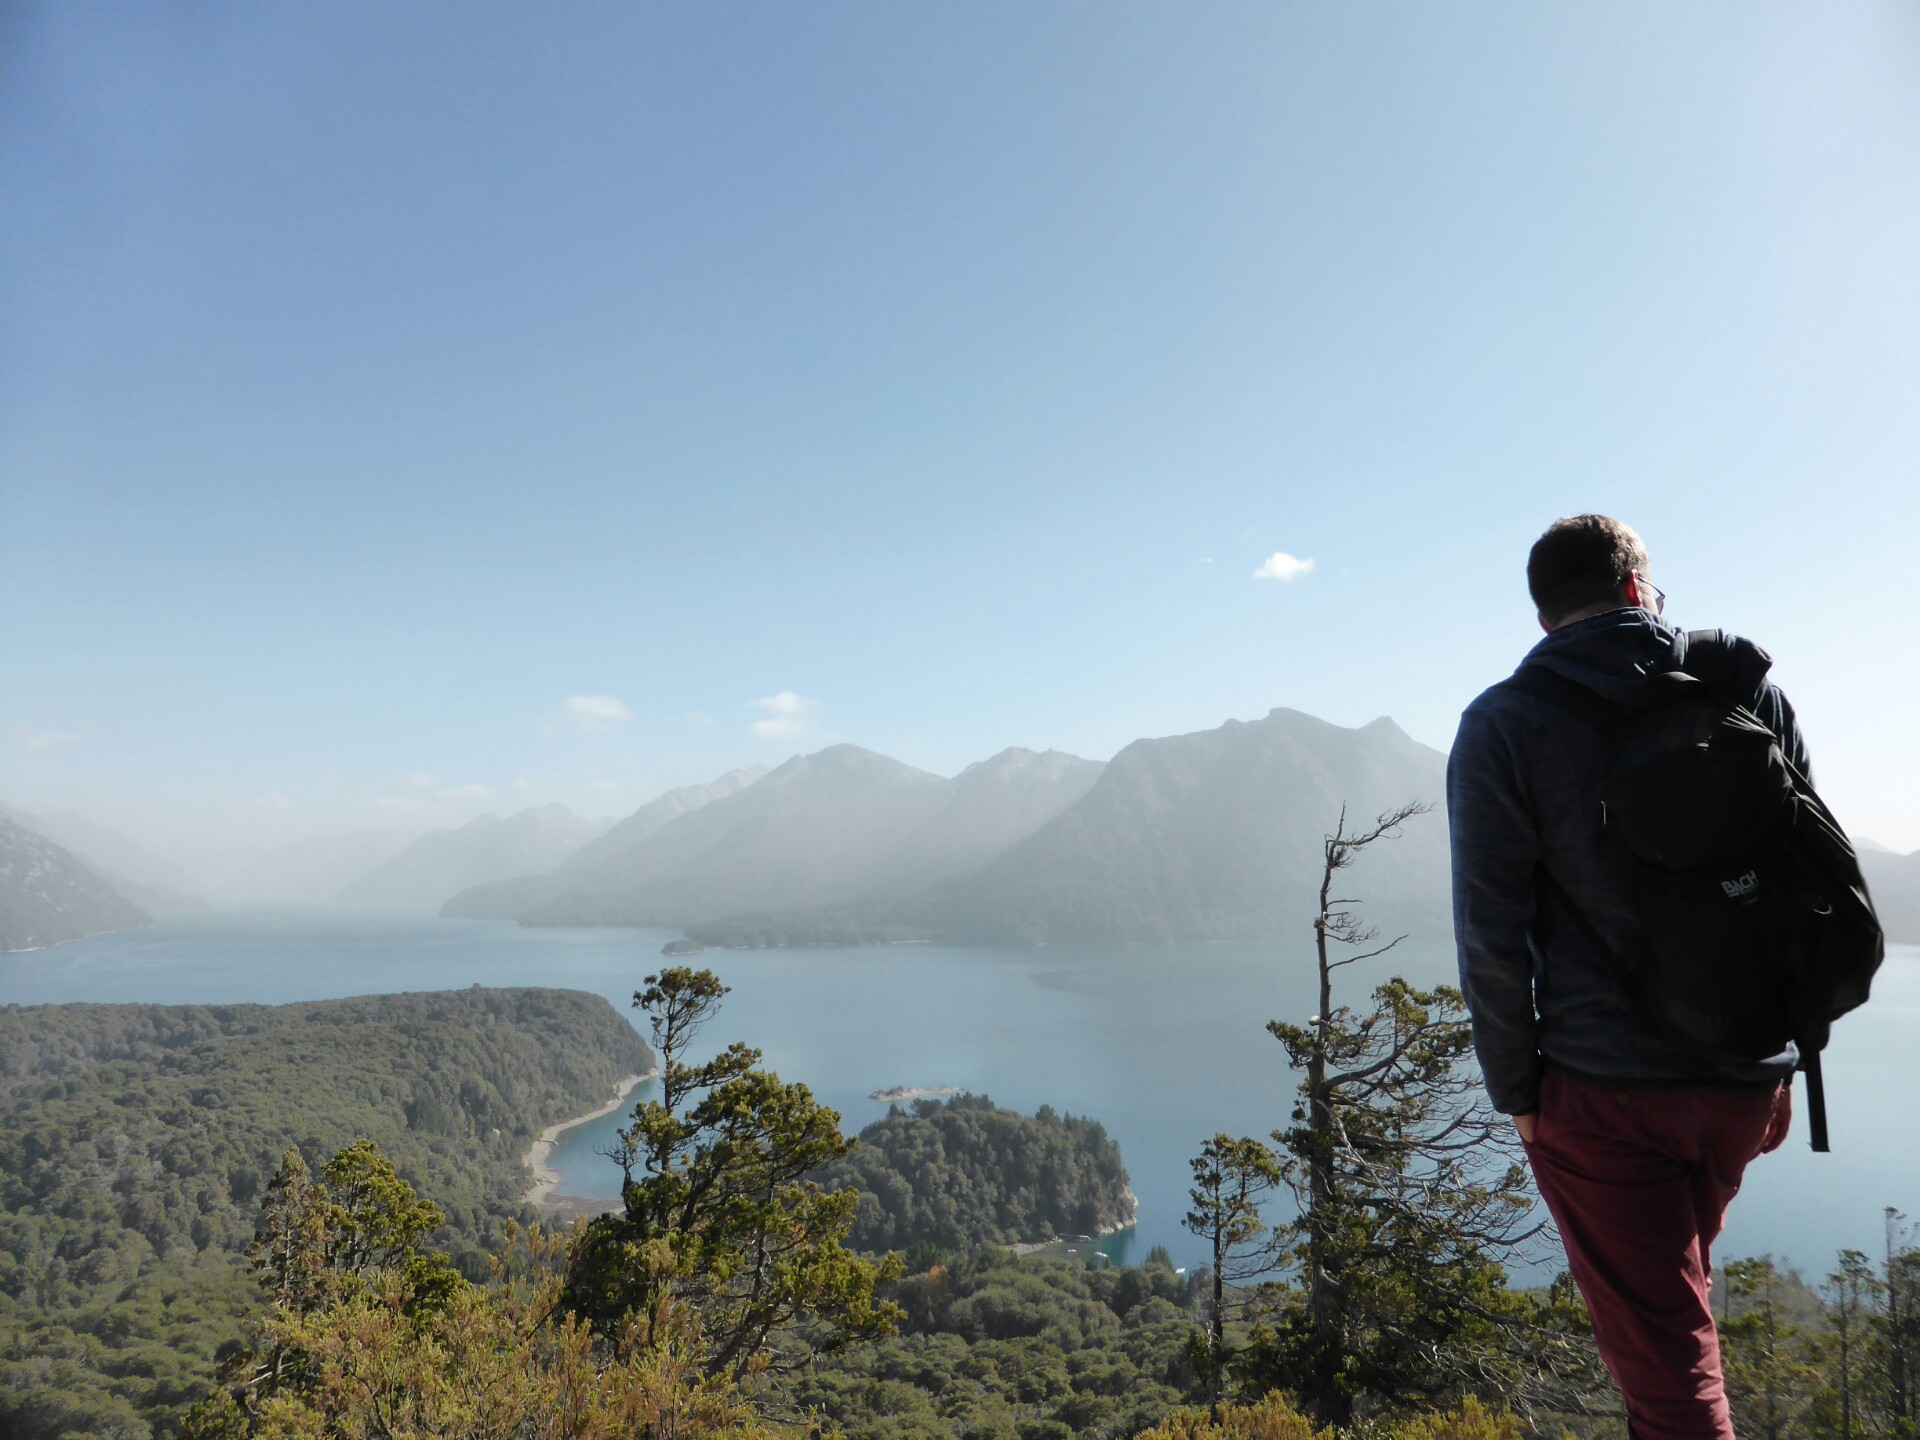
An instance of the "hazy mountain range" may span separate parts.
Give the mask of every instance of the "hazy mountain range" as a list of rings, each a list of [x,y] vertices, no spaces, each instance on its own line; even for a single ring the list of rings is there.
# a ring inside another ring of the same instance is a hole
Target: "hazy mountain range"
[[[1920,851],[1903,855],[1881,847],[1863,848],[1860,852],[1861,866],[1883,926],[1890,940],[1920,944]]]
[[[978,865],[1063,810],[1085,793],[1103,767],[1075,757],[1012,748],[947,780],[853,745],[844,744],[791,760],[753,784],[670,823],[619,859],[518,917],[529,925],[628,924],[690,925],[743,913],[797,915],[898,893],[914,893],[930,883]]]
[[[628,856],[669,823],[712,802],[729,797],[769,773],[763,765],[729,772],[710,784],[676,788],[649,802],[580,848],[551,872],[530,873],[531,867],[514,877],[499,877],[489,884],[478,884],[448,900],[442,914],[478,918],[516,919],[571,889],[591,889],[618,874]]]
[[[1084,798],[968,875],[896,904],[903,918],[945,938],[1006,942],[1247,941],[1298,933],[1316,911],[1325,837],[1338,823],[1343,803],[1355,824],[1413,800],[1433,804],[1436,812],[1410,820],[1399,838],[1383,842],[1353,871],[1353,890],[1383,922],[1444,930],[1450,913],[1443,754],[1412,740],[1387,718],[1350,730],[1292,710],[1276,709],[1263,719],[1180,736],[1137,741],[1119,752]]]
[[[850,744],[795,758],[764,777],[659,825],[615,850],[613,833],[554,872],[455,897],[443,914],[511,917],[529,925],[643,924],[685,927],[696,939],[733,944],[928,938],[1023,943],[1252,939],[1281,934],[1310,914],[1324,834],[1337,822],[1343,799],[1361,819],[1409,800],[1441,801],[1445,759],[1384,720],[1351,730],[1278,709],[1262,720],[1132,744],[1109,765],[1055,752],[1009,749],[946,780]],[[1387,915],[1430,922],[1446,914],[1447,867],[1444,816],[1416,819],[1370,871],[1368,895]]]
[[[456,894],[474,886],[556,867],[614,826],[612,820],[583,820],[563,805],[551,804],[504,817],[487,814],[457,828],[439,828],[419,838],[396,855],[364,873],[337,893],[336,900],[355,905],[434,912]]]
[[[1294,934],[1313,907],[1323,839],[1344,806],[1357,823],[1412,799],[1436,805],[1366,857],[1351,878],[1382,927],[1445,935],[1449,910],[1443,754],[1413,740],[1385,717],[1352,730],[1280,708],[1260,720],[1132,743],[1109,763],[1011,748],[945,779],[849,743],[665,793],[617,823],[585,820],[556,804],[417,836],[398,827],[316,838],[263,855],[222,897],[282,903],[333,896],[346,902],[551,925],[677,926],[704,943],[752,945],[934,939],[1017,944],[1254,941]],[[144,923],[146,915],[197,906],[193,877],[125,837],[73,815],[33,816],[0,808],[7,829],[0,867],[0,945],[18,949]],[[1891,940],[1920,943],[1920,859],[1862,841],[1861,860]]]
[[[66,849],[0,813],[0,952],[31,950],[100,933],[133,928],[148,923],[149,917]]]
[[[136,906],[153,915],[178,914],[207,909],[203,885],[176,863],[156,854],[124,834],[79,815],[64,812],[41,815],[0,804],[0,815],[60,847]]]
[[[1435,805],[1365,857],[1348,878],[1382,928],[1445,936],[1450,928],[1449,862],[1444,807],[1445,755],[1410,738],[1386,717],[1351,729],[1281,708],[1260,720],[1132,743],[1106,765],[1054,752],[1005,751],[947,780],[849,744],[794,759],[755,782],[738,773],[711,787],[700,807],[634,817],[552,872],[466,892],[442,913],[516,919],[525,925],[674,925],[707,944],[753,945],[931,939],[979,943],[1252,942],[1295,933],[1314,907],[1324,838],[1343,806],[1357,823],[1412,799]],[[1920,941],[1920,855],[1898,856],[1866,843],[1862,858],[1892,939]]]
[[[300,905],[323,903],[402,852],[421,836],[417,829],[395,825],[312,837],[263,851],[220,885],[220,897],[233,903],[253,905]]]

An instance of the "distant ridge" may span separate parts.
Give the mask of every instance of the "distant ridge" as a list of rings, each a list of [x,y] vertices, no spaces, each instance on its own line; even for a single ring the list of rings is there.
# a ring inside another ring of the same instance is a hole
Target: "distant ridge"
[[[1118,754],[1083,800],[970,875],[932,891],[919,902],[921,924],[941,938],[1007,943],[1251,941],[1295,932],[1315,911],[1324,837],[1337,823],[1342,806],[1357,824],[1407,801],[1444,802],[1445,756],[1411,739],[1384,716],[1358,729],[1343,728],[1291,709],[1275,709],[1260,721],[1227,723],[1213,730],[1134,742]],[[1448,909],[1449,861],[1444,813],[1414,818],[1400,837],[1370,856],[1354,880],[1371,913],[1396,925],[1445,926]]]
[[[746,788],[767,774],[767,767],[755,765],[728,772],[709,784],[676,788],[656,798],[578,848],[554,868],[537,871],[530,865],[511,876],[471,885],[448,898],[440,910],[443,916],[458,918],[516,919],[570,889],[589,889],[599,883],[599,876],[616,876],[625,857],[674,820]]]
[[[1920,944],[1920,852],[1903,855],[1883,848],[1861,849],[1859,856],[1863,873],[1887,938],[1896,943]]]
[[[135,906],[153,915],[184,914],[208,909],[200,884],[179,865],[155,853],[120,832],[73,813],[36,814],[0,804],[0,814],[61,847]]]
[[[1345,806],[1355,824],[1409,801],[1444,803],[1445,755],[1413,740],[1387,717],[1350,729],[1283,707],[1253,721],[1131,743],[1108,765],[1056,752],[1008,749],[946,780],[851,744],[797,757],[750,785],[615,844],[618,828],[551,873],[467,892],[445,906],[444,914],[489,914],[528,925],[677,925],[703,945],[751,946],[943,939],[966,943],[1041,944],[1260,940],[1295,932],[1314,904],[1323,841]],[[1447,929],[1449,872],[1444,814],[1415,818],[1401,837],[1369,856],[1359,880],[1370,911],[1385,925]]]
[[[915,891],[933,882],[972,870],[1080,799],[1105,767],[1072,755],[1010,748],[949,781],[854,745],[841,744],[787,762],[748,789],[670,823],[619,859],[584,873],[569,865],[560,876],[570,887],[520,916],[529,925],[592,924],[698,925],[743,909],[758,917],[786,917],[773,926],[787,939],[786,920],[800,917],[796,934],[810,933],[820,914],[890,893]]]
[[[571,888],[520,916],[523,925],[685,924],[744,908],[803,908],[855,898],[893,857],[903,841],[940,806],[948,781],[857,746],[843,744],[790,760],[742,790],[671,821],[613,863],[587,873],[584,888]]]
[[[885,886],[859,903],[805,913],[746,913],[690,926],[689,936],[709,945],[835,944],[918,939],[1009,945],[1262,941],[1296,932],[1316,907],[1323,838],[1338,821],[1342,804],[1357,824],[1408,801],[1443,802],[1445,756],[1408,738],[1389,718],[1350,730],[1289,709],[1276,709],[1259,721],[1231,721],[1213,730],[1133,742],[1104,768],[1082,798],[970,871],[922,887]],[[1449,926],[1449,865],[1444,814],[1417,817],[1353,873],[1369,914],[1385,927],[1445,933]]]
[[[329,902],[346,886],[403,851],[421,835],[417,828],[390,826],[311,837],[263,852],[219,887],[220,899],[249,904],[309,904]]]
[[[428,833],[343,888],[335,898],[347,904],[435,912],[456,894],[473,886],[555,867],[608,831],[611,822],[583,820],[561,804],[526,809],[511,816],[483,815],[457,828],[442,828]]]
[[[149,923],[149,917],[64,848],[0,814],[0,953],[32,950],[100,934],[135,928]]]
[[[707,785],[676,787],[616,823],[597,839],[581,848],[564,867],[570,872],[588,876],[616,870],[622,861],[667,824],[708,804],[728,798],[768,775],[768,766],[756,765],[730,771]]]

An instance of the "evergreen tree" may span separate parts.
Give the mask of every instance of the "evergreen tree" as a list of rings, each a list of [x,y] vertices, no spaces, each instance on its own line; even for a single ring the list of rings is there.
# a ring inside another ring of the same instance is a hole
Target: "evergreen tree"
[[[1896,1440],[1911,1440],[1916,1430],[1916,1395],[1920,1390],[1920,1251],[1915,1250],[1904,1214],[1890,1206],[1885,1209],[1885,1251],[1883,1263],[1884,1308],[1879,1327],[1886,1353],[1883,1386],[1887,1416],[1885,1432]]]
[[[260,1223],[247,1255],[272,1309],[299,1314],[315,1306],[323,1298],[327,1259],[327,1196],[315,1184],[299,1148],[289,1146],[267,1188],[262,1206]]]
[[[339,1190],[329,1198],[316,1187],[295,1211],[283,1197],[300,1194],[298,1165],[282,1166],[289,1183],[268,1198],[262,1233],[286,1235],[285,1216],[325,1210],[335,1217],[331,1231],[301,1227],[297,1249],[299,1274],[313,1273],[313,1256],[323,1256],[316,1283],[298,1304],[273,1304],[257,1318],[256,1352],[300,1357],[276,1383],[257,1382],[213,1393],[184,1416],[179,1440],[317,1440],[323,1437],[459,1437],[463,1440],[611,1440],[617,1436],[643,1440],[773,1440],[777,1433],[762,1424],[729,1383],[705,1375],[699,1361],[704,1348],[696,1317],[663,1291],[643,1324],[635,1316],[605,1341],[557,1304],[566,1260],[566,1240],[511,1225],[486,1285],[447,1276],[429,1305],[421,1305],[422,1225],[433,1213],[368,1145],[356,1145],[336,1156],[325,1172],[338,1177]],[[263,1267],[260,1276],[270,1299],[278,1292],[276,1272]]]
[[[1227,1340],[1228,1287],[1253,1279],[1271,1269],[1275,1260],[1270,1231],[1260,1211],[1263,1200],[1282,1180],[1279,1163],[1268,1145],[1254,1138],[1234,1138],[1222,1133],[1209,1139],[1191,1163],[1194,1184],[1189,1193],[1193,1207],[1184,1218],[1185,1227],[1210,1245],[1209,1294],[1205,1328],[1196,1335],[1193,1354],[1196,1369],[1207,1378],[1211,1418],[1218,1425],[1226,1370],[1232,1359]]]
[[[874,1298],[875,1287],[903,1273],[898,1257],[869,1262],[845,1248],[858,1197],[855,1191],[826,1192],[809,1177],[851,1151],[835,1111],[814,1101],[808,1088],[756,1068],[761,1053],[736,1042],[705,1063],[689,1063],[687,1050],[728,992],[711,971],[672,966],[648,977],[633,1003],[649,1016],[661,1070],[659,1097],[638,1104],[612,1155],[623,1169],[622,1213],[599,1217],[585,1228],[573,1250],[564,1301],[606,1335],[618,1334],[632,1320],[645,1326],[665,1294],[697,1316],[705,1339],[704,1366],[709,1374],[741,1378],[771,1362],[774,1341],[804,1319],[823,1326],[838,1341],[891,1332],[899,1312]]]
[[[1785,1313],[1784,1280],[1769,1256],[1732,1261],[1723,1270],[1729,1293],[1730,1316],[1720,1327],[1727,1391],[1738,1431],[1761,1440],[1786,1440],[1800,1431],[1810,1406],[1818,1371],[1808,1358],[1803,1331]]]
[[[1839,1253],[1837,1270],[1828,1276],[1824,1291],[1828,1332],[1826,1384],[1817,1398],[1821,1431],[1842,1440],[1878,1433],[1867,1378],[1885,1368],[1872,1321],[1885,1287],[1864,1252],[1848,1249]]]

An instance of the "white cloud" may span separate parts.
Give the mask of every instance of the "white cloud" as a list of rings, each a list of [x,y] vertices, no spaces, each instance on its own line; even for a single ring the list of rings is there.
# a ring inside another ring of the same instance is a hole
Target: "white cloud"
[[[1298,558],[1285,552],[1274,552],[1254,571],[1253,578],[1283,582],[1290,582],[1312,572],[1316,563],[1310,558]]]
[[[436,782],[436,777],[428,772],[418,772],[404,777],[404,784],[415,790],[426,790],[432,788]]]
[[[486,785],[475,782],[460,786],[447,788],[440,792],[440,798],[446,800],[488,801],[495,798],[495,792]]]
[[[583,733],[599,733],[631,720],[631,712],[625,704],[614,698],[603,696],[575,696],[567,699],[562,707],[562,714],[565,720]]]
[[[532,788],[532,782],[530,778],[525,776],[518,776],[511,783],[514,788],[523,790]]]
[[[809,725],[809,716],[815,707],[813,700],[803,698],[790,690],[750,701],[750,708],[762,711],[766,718],[754,721],[750,728],[755,735],[768,738],[786,737],[804,733]]]
[[[65,745],[80,743],[85,737],[79,732],[35,728],[26,726],[11,726],[6,731],[7,736],[18,744],[28,749],[43,750]]]
[[[284,793],[277,791],[267,791],[255,797],[254,804],[260,808],[278,811],[285,811],[292,808],[292,802]]]
[[[698,729],[707,729],[712,727],[715,723],[712,716],[702,711],[688,711],[683,714],[682,719],[685,724],[691,728]]]

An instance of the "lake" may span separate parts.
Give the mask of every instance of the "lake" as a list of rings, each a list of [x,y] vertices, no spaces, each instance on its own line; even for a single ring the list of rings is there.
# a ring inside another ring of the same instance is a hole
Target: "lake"
[[[1215,1131],[1262,1135],[1286,1122],[1294,1084],[1266,1019],[1304,1020],[1313,1011],[1310,936],[1297,946],[1256,949],[1216,946],[1000,951],[927,946],[709,952],[691,962],[714,969],[734,991],[704,1040],[750,1042],[783,1077],[806,1082],[854,1131],[886,1112],[869,1094],[888,1086],[958,1086],[1028,1112],[1043,1104],[1100,1119],[1122,1148],[1140,1204],[1139,1224],[1097,1247],[1122,1262],[1163,1244],[1181,1266],[1200,1264],[1204,1249],[1183,1230],[1189,1157]],[[154,927],[0,959],[0,1003],[276,1003],[395,991],[534,984],[604,994],[624,1011],[673,931],[524,929],[510,924],[324,911],[243,911],[164,920]],[[1754,1165],[1718,1252],[1725,1258],[1768,1252],[1821,1279],[1842,1245],[1879,1253],[1884,1205],[1920,1211],[1920,1163],[1913,1099],[1920,1086],[1920,947],[1893,947],[1871,1007],[1839,1025],[1826,1063],[1834,1154],[1810,1153],[1802,1116],[1785,1150]],[[618,1115],[569,1130],[553,1156],[567,1194],[614,1197],[619,1171],[603,1156]],[[1346,1003],[1391,972],[1424,984],[1453,977],[1451,946],[1407,945],[1370,979],[1344,970]]]

